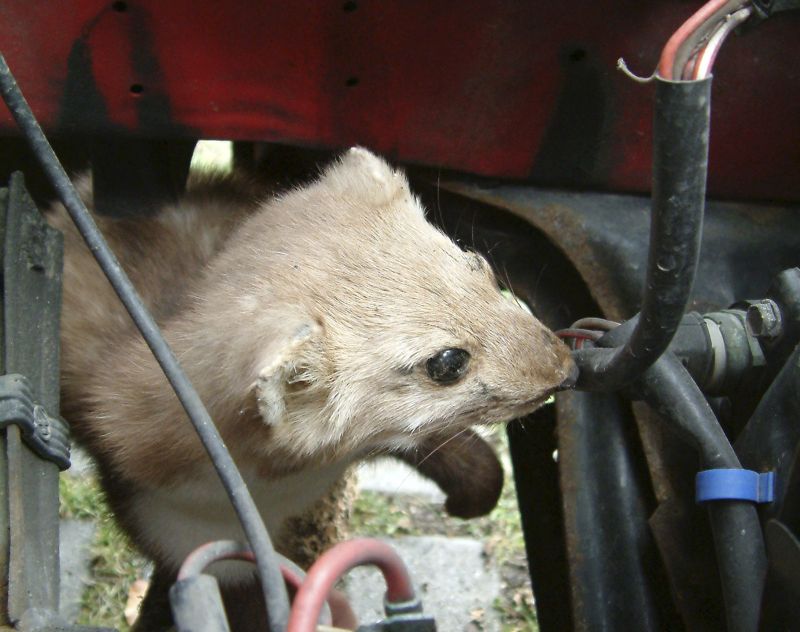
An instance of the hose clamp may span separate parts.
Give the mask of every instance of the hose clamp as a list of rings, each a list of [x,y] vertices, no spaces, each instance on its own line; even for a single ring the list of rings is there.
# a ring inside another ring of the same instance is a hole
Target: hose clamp
[[[756,503],[766,503],[773,502],[775,497],[775,473],[771,471],[762,473],[744,469],[710,469],[699,472],[696,477],[696,501],[700,503],[719,500],[733,500],[748,501]]]

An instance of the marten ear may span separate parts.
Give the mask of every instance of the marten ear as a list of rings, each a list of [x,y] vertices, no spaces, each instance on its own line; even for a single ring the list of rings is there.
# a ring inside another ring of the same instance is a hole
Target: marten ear
[[[299,383],[308,379],[310,373],[307,361],[309,349],[321,335],[321,328],[317,323],[310,322],[301,324],[293,329],[289,335],[283,336],[281,340],[277,340],[266,353],[254,387],[257,406],[264,422],[268,425],[278,425],[284,421],[286,414],[286,392],[289,385]]]
[[[323,171],[322,180],[328,190],[340,195],[355,197],[368,204],[379,206],[388,204],[400,196],[411,196],[407,179],[404,173],[393,168],[381,158],[363,147],[353,147]]]

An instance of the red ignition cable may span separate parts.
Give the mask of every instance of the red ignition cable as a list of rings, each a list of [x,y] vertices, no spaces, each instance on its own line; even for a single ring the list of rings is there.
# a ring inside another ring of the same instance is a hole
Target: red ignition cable
[[[340,543],[324,553],[310,569],[294,600],[286,632],[315,632],[319,612],[336,582],[347,572],[355,567],[363,565],[376,565],[382,573],[387,586],[386,604],[402,604],[416,601],[416,596],[405,564],[391,546],[375,539],[362,538]]]
[[[587,340],[596,341],[600,339],[605,332],[588,329],[571,327],[566,329],[559,330],[554,332],[556,336],[563,340],[571,340],[575,342],[575,349],[583,349],[583,343]]]

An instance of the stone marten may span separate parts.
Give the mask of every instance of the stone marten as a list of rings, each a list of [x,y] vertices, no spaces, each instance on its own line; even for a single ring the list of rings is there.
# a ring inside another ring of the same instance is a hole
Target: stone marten
[[[354,461],[376,454],[396,454],[417,465],[447,492],[449,509],[457,515],[474,515],[492,508],[502,479],[490,448],[468,429],[473,425],[505,422],[536,410],[574,371],[568,348],[522,307],[502,293],[491,267],[480,254],[464,251],[429,223],[404,174],[363,148],[353,148],[323,170],[316,182],[266,198],[254,186],[236,177],[206,178],[191,185],[181,200],[142,220],[97,218],[98,223],[202,397],[249,486],[278,550],[287,539],[286,524],[324,495]],[[76,437],[96,459],[110,504],[133,542],[156,563],[152,594],[167,586],[189,551],[210,540],[244,538],[236,518],[209,460],[170,386],[64,211],[56,205],[48,220],[65,234],[64,303],[62,321],[62,409]],[[232,595],[253,580],[253,568],[240,564],[219,569],[221,588]],[[148,595],[140,630],[169,626],[168,615],[154,614],[164,595]]]

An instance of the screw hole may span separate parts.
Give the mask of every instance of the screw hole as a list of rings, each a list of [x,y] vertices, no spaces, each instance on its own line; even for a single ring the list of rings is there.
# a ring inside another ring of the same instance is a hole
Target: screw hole
[[[141,95],[143,93],[144,89],[143,85],[138,83],[137,83],[130,85],[130,93],[135,96]]]
[[[126,12],[128,8],[127,2],[126,2],[119,0],[112,3],[112,8],[114,11],[121,12]]]
[[[351,12],[355,11],[358,7],[357,2],[353,1],[347,1],[349,2],[345,2],[342,6],[343,11],[348,13]]]
[[[358,85],[359,83],[359,78],[355,76],[351,76],[345,81],[345,85],[348,87],[354,87]]]
[[[587,54],[586,50],[578,48],[574,50],[569,53],[569,60],[573,62],[579,62],[586,58]]]

